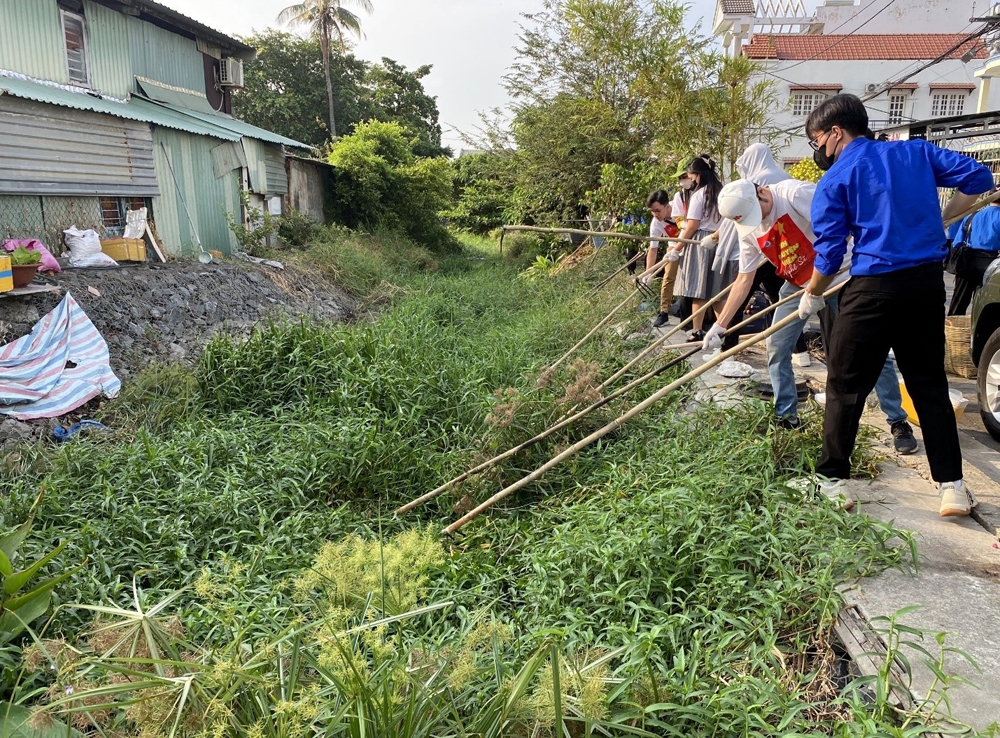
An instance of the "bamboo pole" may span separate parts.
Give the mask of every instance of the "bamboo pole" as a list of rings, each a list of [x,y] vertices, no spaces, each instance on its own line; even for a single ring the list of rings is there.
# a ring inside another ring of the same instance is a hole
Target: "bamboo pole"
[[[640,414],[667,395],[748,347],[765,339],[798,319],[798,313],[792,313],[763,332],[732,348],[721,353],[685,375],[659,390],[610,423],[573,445],[518,481],[503,489],[444,529],[446,533],[452,534],[501,500],[541,477],[544,473],[611,432],[618,429],[628,421]],[[844,285],[839,285],[825,292],[826,297],[836,293]]]
[[[689,350],[662,365],[573,415],[560,421],[555,425],[514,447],[470,469],[440,486],[400,507],[395,511],[395,515],[401,515],[421,505],[469,478],[485,471],[502,461],[539,442],[604,406],[697,353],[700,351],[700,343],[695,347],[685,344],[670,348],[688,348]]]
[[[682,239],[678,237],[661,236],[657,237],[641,236],[618,232],[600,232],[580,229],[558,228],[549,228],[519,225],[506,225],[502,227],[504,234],[508,231],[517,231],[538,233],[584,235],[592,237],[615,238],[638,241],[651,242],[667,241],[688,244],[699,245],[701,241],[689,239]]]
[[[597,390],[602,390],[622,376],[635,365],[646,358],[673,336],[693,321],[695,317],[703,314],[720,299],[728,294],[732,288],[732,284],[730,284],[709,300],[700,309],[658,338],[607,380],[599,386]]]
[[[639,289],[635,289],[620,303],[615,307],[589,332],[572,347],[551,365],[544,371],[552,371],[581,347],[594,335],[603,327],[639,293]]]
[[[550,371],[558,366],[579,349],[605,325],[610,321],[612,317],[625,307],[631,299],[641,292],[637,287],[618,305],[587,334],[576,344],[545,370]],[[646,270],[636,278],[637,282],[646,276],[653,274],[663,266],[659,262]],[[727,292],[729,288],[726,289],[710,301],[709,304],[715,301],[718,297]]]
[[[585,297],[589,297],[599,291],[621,273],[637,262],[638,260],[646,255],[646,251],[642,250],[604,280],[594,287]]]
[[[988,205],[1000,200],[1000,189],[979,201],[962,213],[950,219],[944,221],[945,228],[949,227],[955,223],[979,211]]]

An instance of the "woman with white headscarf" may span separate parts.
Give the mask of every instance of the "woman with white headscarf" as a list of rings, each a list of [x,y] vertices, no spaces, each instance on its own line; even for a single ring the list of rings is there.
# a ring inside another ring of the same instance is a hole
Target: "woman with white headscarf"
[[[776,163],[771,148],[761,142],[749,145],[736,161],[736,168],[741,178],[765,186],[793,178]],[[735,280],[738,271],[739,249],[739,236],[733,221],[726,218],[716,235],[718,245],[712,267],[714,275],[720,275],[715,294]],[[758,269],[754,279],[754,287],[764,289],[773,303],[778,300],[778,292],[784,280],[777,276],[776,269],[769,261]],[[809,366],[809,356],[804,338],[799,336],[792,362],[800,366]],[[725,338],[724,347],[729,348],[737,342],[739,336],[733,335]],[[752,295],[748,295],[738,314],[742,314]],[[721,314],[723,304],[716,303],[716,315]]]

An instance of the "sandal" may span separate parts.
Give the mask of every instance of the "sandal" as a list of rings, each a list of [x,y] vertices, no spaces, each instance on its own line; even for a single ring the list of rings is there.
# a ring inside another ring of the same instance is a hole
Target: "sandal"
[[[688,342],[699,342],[704,340],[706,334],[704,330],[697,330],[688,335]]]

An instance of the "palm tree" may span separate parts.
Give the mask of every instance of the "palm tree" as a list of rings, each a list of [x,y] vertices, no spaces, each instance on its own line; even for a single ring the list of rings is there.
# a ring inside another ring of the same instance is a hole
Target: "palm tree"
[[[349,31],[360,39],[362,35],[360,17],[343,5],[351,5],[368,14],[373,12],[371,0],[305,0],[298,4],[287,7],[278,15],[277,22],[284,25],[307,27],[320,43],[328,99],[330,132],[333,137],[337,136],[332,82],[330,71],[331,44],[336,41],[341,51],[345,50],[344,31]]]

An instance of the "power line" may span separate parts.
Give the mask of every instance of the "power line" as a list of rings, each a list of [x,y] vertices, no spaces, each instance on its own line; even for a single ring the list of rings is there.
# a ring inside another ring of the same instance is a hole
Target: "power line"
[[[846,34],[836,42],[825,48],[816,52],[812,56],[796,62],[781,71],[786,71],[799,65],[813,60],[819,55],[826,52],[842,43],[852,36],[877,17],[897,0],[889,0],[886,4],[870,18],[856,28]],[[830,33],[825,35],[834,35],[836,31],[856,19],[856,16],[852,16],[836,27]]]

